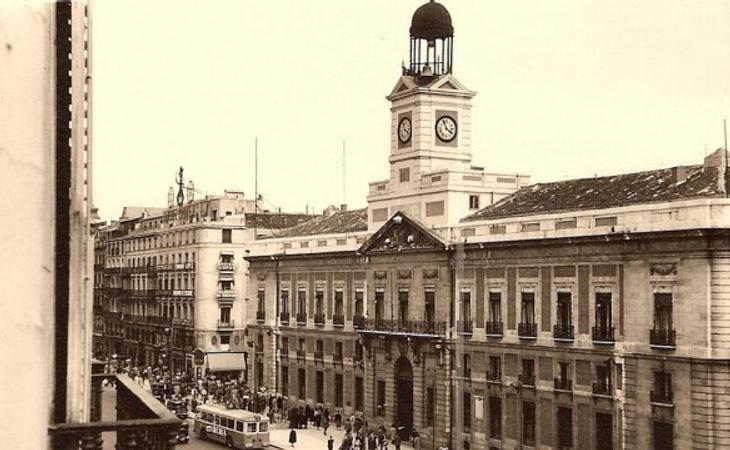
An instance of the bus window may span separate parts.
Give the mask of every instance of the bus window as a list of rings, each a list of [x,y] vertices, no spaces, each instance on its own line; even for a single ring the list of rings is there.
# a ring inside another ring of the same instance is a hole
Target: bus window
[[[258,430],[257,429],[256,423],[247,423],[247,432],[250,433],[254,433]]]
[[[230,418],[229,418],[227,422],[227,427],[232,430],[235,428],[235,420]]]
[[[220,417],[216,415],[214,417],[214,421],[215,425],[220,425]]]
[[[259,432],[264,432],[268,431],[268,423],[266,422],[260,422],[259,425]]]
[[[244,423],[239,421],[236,421],[236,431],[243,432],[244,430]]]

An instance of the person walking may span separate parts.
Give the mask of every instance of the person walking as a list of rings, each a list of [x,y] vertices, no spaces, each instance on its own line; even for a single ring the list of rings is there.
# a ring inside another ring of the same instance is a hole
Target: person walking
[[[412,440],[414,450],[421,450],[422,446],[421,444],[420,435],[416,432],[413,437],[413,442]]]
[[[327,441],[327,449],[330,450],[334,450],[334,438],[330,435]]]
[[[291,447],[295,447],[295,445],[297,441],[297,434],[295,429],[293,428],[291,428],[289,436],[289,442],[291,446]]]
[[[326,436],[327,432],[327,431],[330,425],[329,420],[330,419],[326,416],[323,416],[322,421],[322,426],[324,431],[323,431]]]

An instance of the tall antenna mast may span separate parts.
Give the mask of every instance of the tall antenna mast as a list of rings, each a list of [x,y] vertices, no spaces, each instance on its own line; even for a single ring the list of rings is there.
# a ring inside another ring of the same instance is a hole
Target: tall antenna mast
[[[258,214],[258,139],[259,138],[255,137],[255,195],[254,202],[255,214]],[[254,240],[256,240],[258,235],[257,230],[257,226],[258,220],[254,218]]]
[[[342,184],[343,190],[343,205],[347,204],[346,181],[346,141],[347,140],[343,139],[342,146],[342,180],[343,186]]]

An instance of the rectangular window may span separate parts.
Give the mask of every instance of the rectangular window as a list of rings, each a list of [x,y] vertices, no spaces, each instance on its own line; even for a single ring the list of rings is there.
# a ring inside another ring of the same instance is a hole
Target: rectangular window
[[[559,220],[555,222],[555,226],[556,230],[571,229],[573,229],[577,227],[577,223],[576,219],[567,219],[563,220]]]
[[[557,315],[556,320],[558,327],[570,327],[572,324],[572,294],[569,292],[557,292]]]
[[[359,377],[355,377],[355,410],[362,412],[364,403],[364,382],[363,378],[358,376]]]
[[[470,195],[469,198],[469,209],[479,209],[479,196],[477,195]]]
[[[471,394],[468,392],[463,392],[463,425],[465,430],[469,429],[471,425]]]
[[[602,413],[598,412],[595,414],[596,432],[596,450],[614,450],[613,441],[613,416],[609,413]],[[672,446],[667,448],[673,448]]]
[[[490,437],[494,439],[502,439],[502,403],[500,397],[493,397],[489,396],[489,427]]]
[[[335,407],[343,407],[343,375],[338,373],[335,376]]]
[[[281,304],[280,306],[281,310],[281,314],[284,316],[289,316],[289,290],[287,289],[282,289],[281,294]]]
[[[530,386],[535,386],[535,361],[532,359],[522,359],[522,366],[521,381],[523,385]]]
[[[261,288],[259,288],[257,294],[258,312],[263,313],[265,312],[265,289]]]
[[[522,323],[527,324],[535,324],[535,296],[534,292],[522,292],[521,297],[521,301]]]
[[[424,316],[424,320],[429,323],[433,323],[435,320],[435,290],[431,288],[425,290],[424,295],[425,305]]]
[[[489,320],[492,322],[501,322],[501,292],[489,292]]]
[[[673,423],[654,421],[653,430],[654,450],[659,450],[674,449],[673,430]]]
[[[489,230],[489,234],[495,235],[502,234],[506,234],[506,225],[490,225]]]
[[[658,403],[673,404],[673,397],[672,374],[664,371],[654,371],[654,389],[651,396],[652,402]]]
[[[599,330],[609,330],[612,326],[612,297],[611,293],[596,293],[595,302],[595,323]]]
[[[334,315],[338,316],[342,316],[343,314],[343,302],[344,294],[342,289],[337,289],[336,291],[335,289],[334,302]]]
[[[229,307],[221,307],[219,310],[220,318],[220,322],[223,324],[229,324],[230,322],[230,314],[231,308]]]
[[[223,229],[222,232],[222,243],[232,243],[232,230],[230,229]]]
[[[303,287],[298,290],[297,305],[297,314],[304,315],[306,315],[306,291]]]
[[[557,448],[573,448],[573,433],[572,412],[572,408],[562,407],[558,407],[557,412],[558,444]]]
[[[289,341],[288,337],[282,337],[281,340],[281,351],[282,355],[288,355],[289,351]]]
[[[488,375],[487,379],[491,381],[501,381],[501,361],[500,357],[496,356],[489,356],[489,364]]]
[[[471,378],[471,356],[468,352],[463,355],[463,374],[464,378]]]
[[[315,356],[314,354],[315,359],[322,359],[324,354],[323,349],[323,344],[324,344],[322,340],[316,340],[315,345]]]
[[[385,403],[386,405],[385,396],[385,381],[381,380],[377,380],[376,404],[376,415],[381,416],[385,416]]]
[[[607,217],[603,217],[595,218],[595,225],[596,227],[607,226],[615,226],[617,223],[617,217],[615,216],[611,216]]]
[[[471,291],[461,291],[461,313],[462,311],[461,319],[466,322],[471,322],[472,319],[471,314]]]
[[[336,342],[335,343],[335,350],[333,356],[333,360],[336,362],[342,362],[343,358],[343,343],[338,341]]]
[[[535,445],[536,428],[535,403],[530,401],[524,401],[522,410],[523,420],[523,441],[525,445],[531,446]]]
[[[540,229],[540,223],[538,222],[535,222],[531,223],[525,223],[521,224],[521,231],[524,232],[528,232],[539,231]]]
[[[402,182],[406,182],[410,181],[410,172],[409,168],[403,168],[399,170],[399,181]]]
[[[376,322],[381,322],[384,318],[384,302],[385,304],[384,295],[384,290],[380,289],[376,289],[375,296],[375,318]]]
[[[672,311],[673,313],[672,300],[672,295],[668,293],[654,293],[654,321],[655,329],[663,331],[671,331],[673,328]]]
[[[427,427],[433,427],[434,425],[435,410],[436,408],[435,389],[432,387],[426,387],[425,408],[424,415]]]
[[[401,323],[406,323],[409,317],[408,314],[408,304],[409,296],[408,290],[401,289],[398,293],[399,307],[399,318]]]
[[[355,316],[364,316],[364,294],[362,289],[356,289],[355,292],[355,296],[354,300],[355,304],[354,306]]]
[[[324,310],[323,306],[324,304],[324,290],[321,288],[317,288],[315,291],[315,315],[322,315],[324,314]]]
[[[316,371],[316,400],[319,404],[324,402],[324,372],[320,371]]]

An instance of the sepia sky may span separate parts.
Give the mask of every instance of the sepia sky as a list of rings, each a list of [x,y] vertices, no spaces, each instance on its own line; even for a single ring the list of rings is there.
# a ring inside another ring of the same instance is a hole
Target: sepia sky
[[[351,208],[365,206],[368,182],[388,178],[390,104],[385,98],[397,81],[402,60],[408,59],[408,31],[412,13],[425,0],[210,0],[96,0],[93,4],[94,150],[94,201],[104,219],[116,218],[124,205],[165,206],[168,189],[180,164],[202,193],[216,194],[230,187],[254,193],[254,137],[259,138],[259,191],[271,207],[293,212],[343,203],[342,140],[346,138],[346,201]],[[475,163],[490,171],[529,174],[534,182],[600,175],[700,163],[705,154],[723,145],[722,118],[730,118],[730,0],[550,0],[441,0],[452,14],[455,30],[454,76],[479,95],[474,98],[472,143]]]

